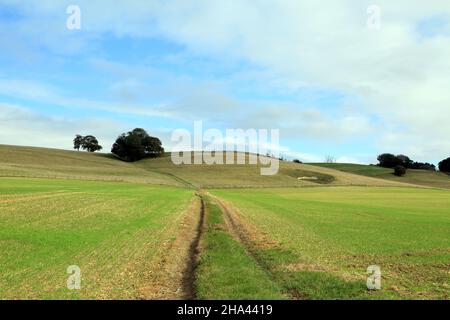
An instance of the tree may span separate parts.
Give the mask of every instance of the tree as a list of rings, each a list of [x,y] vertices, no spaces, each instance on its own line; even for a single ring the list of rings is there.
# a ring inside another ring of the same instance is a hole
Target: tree
[[[292,161],[295,163],[301,164],[303,162],[299,161],[301,160],[295,159]]]
[[[406,173],[406,169],[405,167],[401,165],[396,165],[394,169],[394,173],[395,175],[400,177],[401,176],[405,175]]]
[[[336,161],[335,157],[334,157],[330,155],[328,155],[327,157],[326,155],[325,162],[328,163],[335,163]]]
[[[450,173],[450,157],[446,159],[441,161],[440,163],[439,161],[439,170],[442,172]]]
[[[96,137],[92,136],[93,135],[89,135],[82,138],[81,148],[84,150],[86,150],[89,152],[93,152],[102,150],[102,147],[99,143]]]
[[[385,153],[378,156],[377,159],[379,162],[379,166],[389,168],[393,168],[398,165],[402,165],[403,163],[403,161],[394,155],[389,153]]]
[[[121,159],[125,161],[132,162],[140,160],[147,157],[156,157],[161,155],[165,152],[161,142],[158,138],[150,136],[143,128],[137,128],[129,132],[121,134],[113,145],[111,151],[115,155]]]
[[[406,168],[410,168],[413,162],[408,156],[400,154],[395,157],[402,163],[400,164]]]
[[[82,136],[77,134],[73,141],[74,145],[74,149],[78,150],[79,152],[80,148],[89,152],[93,152],[97,151],[102,150],[102,146],[99,143],[95,136],[90,135],[86,136]]]
[[[74,149],[75,149],[79,151],[82,144],[83,138],[81,135],[77,134],[74,139],[73,141],[74,145]]]

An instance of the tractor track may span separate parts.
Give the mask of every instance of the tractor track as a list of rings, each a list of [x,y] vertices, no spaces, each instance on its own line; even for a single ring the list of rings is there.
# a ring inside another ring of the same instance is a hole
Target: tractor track
[[[196,234],[189,247],[187,263],[183,273],[182,283],[182,287],[184,299],[191,300],[196,298],[196,271],[197,269],[200,251],[200,243],[204,233],[205,215],[205,203],[203,198],[199,194],[198,196],[200,199],[201,204],[200,209],[200,216],[196,231]]]
[[[258,243],[252,238],[251,233],[247,231],[245,226],[237,218],[233,217],[232,209],[230,208],[228,204],[219,198],[214,196],[212,197],[222,210],[225,220],[225,222],[231,235],[244,246],[249,256],[251,256],[259,267],[265,272],[269,279],[283,287],[270,267],[261,257],[257,252]],[[302,293],[290,287],[287,291],[285,287],[284,293],[289,299],[296,300],[302,300],[306,297]]]

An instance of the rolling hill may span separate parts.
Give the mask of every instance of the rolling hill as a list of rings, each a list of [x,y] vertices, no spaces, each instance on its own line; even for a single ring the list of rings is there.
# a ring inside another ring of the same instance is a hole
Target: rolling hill
[[[172,163],[170,154],[166,154],[162,157],[153,159],[147,159],[133,163],[122,162],[109,154],[79,152],[54,149],[0,145],[0,177],[54,178],[103,181],[115,181],[201,188],[288,187],[319,186],[342,186],[346,185],[363,186],[412,186],[413,181],[405,181],[411,184],[406,184],[394,179],[388,179],[384,176],[374,176],[362,175],[357,172],[345,172],[337,168],[325,167],[281,161],[278,174],[271,176],[261,176],[259,165],[176,165]]]

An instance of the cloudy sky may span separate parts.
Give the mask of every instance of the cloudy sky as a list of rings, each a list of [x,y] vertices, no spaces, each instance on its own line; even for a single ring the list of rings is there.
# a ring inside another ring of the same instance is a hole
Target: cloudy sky
[[[405,153],[416,160],[437,162],[450,155],[450,2],[442,0],[390,0],[382,1],[346,0],[337,1],[277,0],[167,0],[87,1],[60,1],[50,0],[28,1],[0,0],[0,144],[32,145],[70,149],[73,136],[77,134],[95,134],[108,151],[116,136],[135,127],[141,127],[162,138],[164,145],[170,148],[170,134],[176,128],[192,129],[194,120],[202,120],[207,128],[279,128],[283,154],[307,161],[322,161],[327,154],[341,161],[371,163],[380,152]],[[81,29],[67,29],[68,5],[78,5],[81,11]],[[380,9],[380,21],[374,16],[373,5]]]

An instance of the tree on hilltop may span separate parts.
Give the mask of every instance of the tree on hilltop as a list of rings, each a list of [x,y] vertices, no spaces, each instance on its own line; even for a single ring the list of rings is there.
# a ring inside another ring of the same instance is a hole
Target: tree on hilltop
[[[161,142],[158,138],[150,136],[143,128],[137,128],[129,132],[121,134],[113,145],[111,151],[115,155],[124,161],[132,162],[140,160],[149,157],[158,157],[164,153],[164,149]]]
[[[83,139],[83,137],[81,135],[77,134],[74,139],[73,141],[74,145],[74,149],[78,150],[79,151],[81,147]]]
[[[91,135],[83,136],[77,134],[74,139],[73,141],[74,145],[74,149],[78,150],[79,152],[80,148],[89,152],[93,152],[102,150],[102,146],[99,143],[96,137]]]
[[[379,162],[378,166],[389,168],[393,168],[398,165],[403,165],[403,161],[393,154],[387,153],[385,153],[378,156],[377,159]]]

